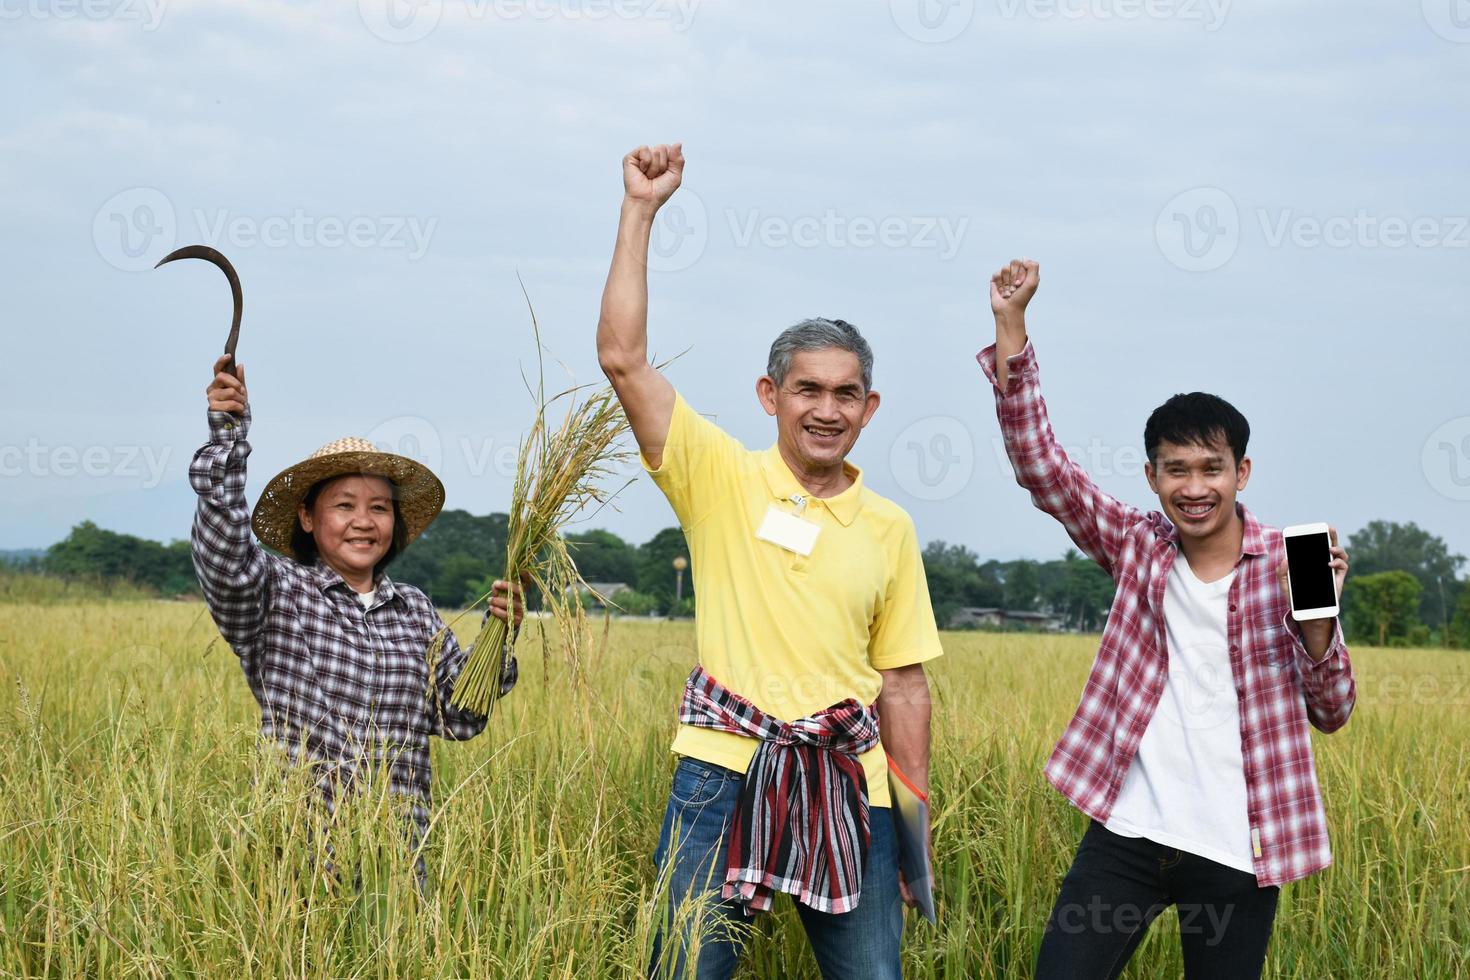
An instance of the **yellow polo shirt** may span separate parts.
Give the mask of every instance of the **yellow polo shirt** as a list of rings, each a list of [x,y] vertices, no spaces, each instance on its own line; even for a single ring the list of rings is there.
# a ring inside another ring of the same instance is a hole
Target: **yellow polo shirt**
[[[850,697],[872,705],[882,686],[880,671],[924,662],[942,655],[914,525],[901,507],[863,487],[860,469],[845,463],[854,484],[836,496],[817,499],[804,490],[774,446],[762,452],[751,452],[677,396],[659,469],[643,464],[670,502],[688,542],[696,596],[696,639],[699,662],[720,683],[783,722],[802,718]],[[757,746],[755,739],[681,724],[672,751],[740,772],[746,772]],[[755,536],[770,506],[794,513],[797,495],[808,499],[801,517],[822,527],[807,558]],[[862,756],[872,806],[889,806],[886,758],[880,746]]]

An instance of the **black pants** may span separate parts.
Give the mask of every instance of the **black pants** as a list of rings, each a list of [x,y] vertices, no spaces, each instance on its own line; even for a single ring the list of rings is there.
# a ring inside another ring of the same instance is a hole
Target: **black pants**
[[[1253,875],[1144,839],[1116,835],[1094,820],[1083,837],[1047,924],[1036,967],[1037,980],[1118,978],[1154,919],[1170,905],[1177,906],[1186,978],[1244,979],[1261,975],[1279,896],[1279,887],[1258,887]]]

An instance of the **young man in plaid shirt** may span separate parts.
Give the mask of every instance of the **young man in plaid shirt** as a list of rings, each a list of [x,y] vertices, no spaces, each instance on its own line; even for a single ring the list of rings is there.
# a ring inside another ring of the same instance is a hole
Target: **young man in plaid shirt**
[[[997,342],[977,356],[994,389],[1001,432],[1018,481],[1038,507],[1058,519],[1078,546],[1112,575],[1118,588],[1099,651],[1075,714],[1044,769],[1050,782],[1091,820],[1048,921],[1035,972],[1045,978],[1117,977],[1159,913],[1177,905],[1186,977],[1250,978],[1261,974],[1281,885],[1322,869],[1331,863],[1327,827],[1312,756],[1309,725],[1329,734],[1346,724],[1356,698],[1352,667],[1336,619],[1294,621],[1286,596],[1284,543],[1280,531],[1261,524],[1235,499],[1250,477],[1247,422],[1231,405],[1210,394],[1177,395],[1155,410],[1145,427],[1146,477],[1163,511],[1144,512],[1105,494],[1063,450],[1053,434],[1039,384],[1036,352],[1028,340],[1024,312],[1040,281],[1037,262],[1015,260],[990,281]],[[1330,561],[1340,595],[1348,561],[1333,529]]]

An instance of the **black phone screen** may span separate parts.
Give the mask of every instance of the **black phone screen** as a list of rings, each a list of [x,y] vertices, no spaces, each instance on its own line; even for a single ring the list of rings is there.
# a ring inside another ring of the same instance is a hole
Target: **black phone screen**
[[[1292,605],[1297,610],[1321,608],[1335,606],[1337,602],[1333,572],[1329,565],[1331,559],[1329,537],[1326,532],[1318,534],[1293,535],[1285,538]]]

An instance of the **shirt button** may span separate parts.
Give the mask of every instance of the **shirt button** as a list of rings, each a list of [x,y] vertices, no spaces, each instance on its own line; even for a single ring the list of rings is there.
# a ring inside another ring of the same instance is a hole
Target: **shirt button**
[[[1234,603],[1229,606],[1229,612],[1237,612],[1237,607]]]

